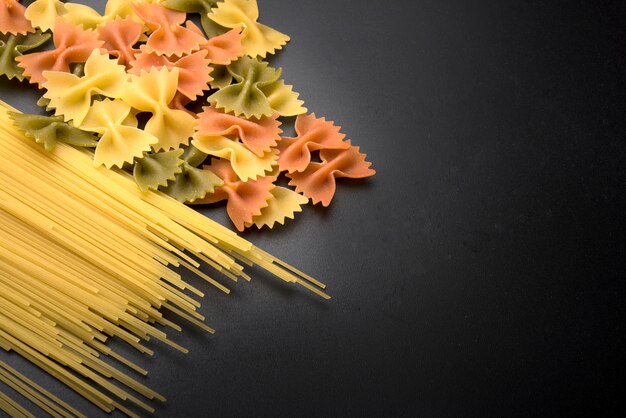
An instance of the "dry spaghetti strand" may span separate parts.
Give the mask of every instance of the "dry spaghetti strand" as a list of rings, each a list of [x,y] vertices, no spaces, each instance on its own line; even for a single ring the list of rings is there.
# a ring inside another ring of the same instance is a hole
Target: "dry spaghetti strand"
[[[0,101],[0,347],[8,352],[15,352],[50,374],[106,412],[117,410],[133,417],[137,408],[152,412],[151,400],[165,400],[162,396],[139,382],[132,374],[146,375],[146,371],[112,350],[106,343],[112,336],[147,355],[154,353],[145,343],[155,339],[186,353],[186,349],[172,341],[169,331],[181,331],[180,326],[162,316],[165,310],[212,333],[198,310],[200,303],[191,295],[203,297],[203,292],[186,283],[174,268],[183,267],[224,293],[230,292],[225,285],[201,270],[202,265],[210,266],[230,280],[249,279],[242,265],[258,265],[286,282],[298,284],[327,299],[323,284],[256,247],[236,234],[160,192],[141,193],[127,173],[94,167],[91,154],[61,143],[50,153],[14,128],[7,112],[13,109]],[[4,363],[0,362],[0,381],[52,416],[64,417],[83,417],[80,413]],[[12,416],[31,416],[28,411],[0,392],[0,408]],[[109,357],[114,362],[105,362],[102,357]]]

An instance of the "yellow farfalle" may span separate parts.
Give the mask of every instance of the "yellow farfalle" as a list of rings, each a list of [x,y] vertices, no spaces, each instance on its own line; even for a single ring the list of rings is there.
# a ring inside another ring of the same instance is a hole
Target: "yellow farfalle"
[[[50,101],[48,107],[55,110],[55,115],[63,115],[65,122],[73,120],[76,127],[80,125],[89,111],[93,95],[101,95],[113,98],[118,98],[128,77],[123,66],[118,65],[116,60],[111,60],[107,54],[103,54],[98,50],[94,50],[86,61],[84,70],[85,74],[82,78],[68,72],[44,71],[43,76],[48,80],[42,85],[47,91],[43,96]]]
[[[159,70],[154,68],[149,72],[142,71],[139,76],[133,75],[125,86],[120,98],[139,111],[152,113],[152,117],[146,123],[145,130],[159,139],[158,143],[154,144],[153,148],[157,151],[174,149],[189,143],[189,139],[193,135],[196,119],[187,112],[176,109],[171,109],[167,106],[171,103],[177,91],[178,86],[179,68],[174,68],[170,70],[164,67]]]
[[[86,5],[75,3],[66,3],[65,7],[67,11],[64,17],[67,20],[77,25],[81,24],[86,28],[94,28],[98,25],[115,19],[116,16],[125,17],[132,13],[131,0],[110,0],[106,3],[104,14],[100,15],[96,10]]]
[[[131,113],[131,106],[120,100],[112,100],[108,99],[103,101],[95,101],[80,127],[81,129],[98,133],[101,137],[95,150],[94,161],[96,166],[105,165],[108,169],[113,166],[122,167],[124,163],[132,163],[135,157],[142,157],[144,152],[150,151],[152,145],[158,142],[158,138],[138,128],[136,119],[129,117]]]
[[[244,37],[242,41],[242,45],[246,54],[252,57],[259,56],[265,58],[267,54],[274,54],[275,50],[281,49],[290,40],[289,36],[257,22],[259,15],[257,0],[225,0],[212,9],[208,17],[216,23],[227,28],[243,28],[242,34]]]
[[[65,8],[65,4],[58,0],[36,0],[29,5],[25,12],[25,16],[31,23],[35,27],[39,28],[43,31],[51,30],[54,27],[56,18],[63,15],[68,11]]]
[[[133,3],[160,3],[162,0],[108,0],[105,7],[104,14],[100,15],[97,11],[90,7],[82,4],[72,3],[66,3],[65,6],[67,12],[63,17],[76,25],[82,24],[84,28],[94,28],[99,25],[114,20],[118,16],[122,18],[130,16],[135,20],[141,22],[141,21],[136,15],[132,6]]]
[[[308,198],[287,188],[277,186],[269,192],[273,195],[267,202],[267,206],[261,209],[261,214],[254,217],[251,223],[246,223],[246,227],[250,227],[254,224],[260,229],[264,226],[268,226],[271,230],[277,222],[283,226],[286,218],[294,219],[295,213],[302,211],[302,206],[308,203]]]
[[[204,153],[229,160],[233,170],[242,181],[253,180],[260,176],[264,176],[266,172],[271,172],[277,159],[274,151],[270,151],[259,157],[249,150],[240,142],[234,141],[222,136],[217,136],[196,134],[192,143],[196,148]]]
[[[307,108],[303,106],[304,101],[298,99],[299,94],[293,91],[292,85],[286,85],[283,80],[279,80],[260,89],[267,98],[270,105],[273,110],[281,115],[286,117],[299,115],[307,112]]]

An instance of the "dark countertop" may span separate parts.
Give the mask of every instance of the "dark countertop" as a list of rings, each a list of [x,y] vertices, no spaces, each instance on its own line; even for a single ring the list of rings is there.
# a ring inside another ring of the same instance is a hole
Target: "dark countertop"
[[[327,283],[333,300],[327,302],[261,274],[251,283],[238,283],[229,297],[208,288],[202,311],[218,333],[211,337],[189,326],[175,340],[192,351],[186,356],[160,345],[154,358],[139,361],[151,373],[146,383],[169,399],[154,416],[425,416],[616,416],[626,411],[618,365],[623,362],[625,274],[624,219],[626,108],[626,5],[622,2],[573,1],[397,0],[388,2],[357,0],[314,1],[260,0],[261,21],[290,35],[293,41],[271,62],[284,68],[284,78],[298,90],[310,110],[337,122],[373,163],[378,175],[361,183],[342,182],[330,209],[308,207],[296,220],[274,232],[247,232],[244,237]],[[26,110],[34,108],[36,93],[18,93],[4,78],[0,83],[0,98]],[[55,390],[91,416],[95,409],[62,387]],[[12,355],[8,361],[23,370],[33,369]],[[223,207],[205,213],[224,222]],[[50,384],[53,380],[43,375],[38,381]]]

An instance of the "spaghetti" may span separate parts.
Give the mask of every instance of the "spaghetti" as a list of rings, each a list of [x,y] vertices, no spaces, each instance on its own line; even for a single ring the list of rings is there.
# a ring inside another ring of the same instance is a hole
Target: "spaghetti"
[[[112,336],[149,355],[154,353],[144,343],[154,338],[184,352],[184,348],[172,341],[164,329],[182,330],[180,326],[162,316],[165,309],[213,333],[197,310],[200,305],[190,294],[202,297],[204,293],[187,283],[172,268],[186,268],[225,293],[229,292],[227,287],[200,270],[203,265],[208,265],[232,280],[249,279],[241,264],[257,265],[287,282],[301,285],[327,299],[323,284],[256,247],[233,232],[160,192],[140,192],[130,175],[123,172],[94,167],[92,153],[60,143],[50,153],[23,135],[11,123],[9,106],[0,101],[0,348],[15,352],[50,374],[106,412],[117,410],[134,417],[131,407],[154,411],[148,400],[165,400],[162,396],[101,358],[106,355],[132,371],[146,375],[146,371],[116,353],[105,344]],[[0,362],[0,380],[54,416],[78,416],[82,415]],[[0,392],[0,408],[13,415],[28,416],[28,412]]]

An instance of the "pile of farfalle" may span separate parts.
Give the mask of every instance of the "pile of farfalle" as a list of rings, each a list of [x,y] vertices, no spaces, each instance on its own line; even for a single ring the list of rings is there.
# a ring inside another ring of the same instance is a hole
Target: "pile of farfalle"
[[[363,154],[347,140],[334,123],[307,111],[297,93],[281,79],[281,69],[273,68],[262,60],[289,42],[288,36],[258,22],[257,0],[108,0],[103,15],[84,5],[54,0],[35,0],[27,8],[15,0],[1,0],[0,5],[0,73],[11,79],[25,80],[42,90],[40,103],[50,112],[50,116],[13,114],[16,126],[50,150],[58,140],[81,147],[94,148],[94,164],[132,172],[141,190],[159,190],[181,201],[196,204],[208,204],[225,201],[228,214],[237,229],[271,227],[290,218],[311,200],[313,204],[329,205],[335,193],[337,177],[362,178],[375,174]],[[295,137],[282,137],[282,123],[292,122],[295,116]],[[277,185],[282,175],[287,177],[290,188]]]

